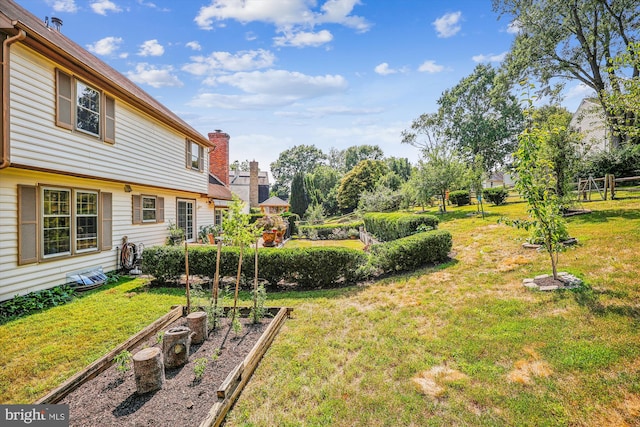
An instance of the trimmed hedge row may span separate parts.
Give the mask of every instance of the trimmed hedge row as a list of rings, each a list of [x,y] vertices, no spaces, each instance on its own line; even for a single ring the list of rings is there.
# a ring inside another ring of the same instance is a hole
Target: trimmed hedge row
[[[321,240],[334,239],[342,236],[343,239],[349,238],[347,234],[350,229],[358,229],[365,224],[361,221],[355,221],[355,222],[336,224],[308,225],[299,225],[298,230],[298,234],[310,239],[314,233],[317,235],[317,239]],[[336,237],[336,229],[338,232]]]
[[[380,269],[386,273],[412,270],[436,262],[440,262],[446,260],[452,247],[452,237],[450,232],[445,230],[435,230],[416,234],[389,242],[372,245],[371,249],[373,265]]]
[[[258,252],[258,276],[275,286],[282,280],[288,283],[295,283],[304,287],[328,287],[340,282],[351,283],[357,281],[356,270],[366,262],[367,255],[359,250],[345,248],[318,247],[314,248],[297,248],[293,249],[261,248]],[[185,271],[185,262],[184,249],[180,247],[157,246],[145,249],[141,268],[162,283],[175,282]],[[189,273],[193,275],[214,277],[217,247],[202,246],[189,248]],[[220,276],[236,276],[240,249],[238,247],[223,247],[221,251]],[[254,278],[254,249],[246,249],[243,254],[242,277],[249,284]]]
[[[259,277],[275,287],[280,281],[295,283],[302,287],[331,287],[337,284],[349,284],[374,274],[374,271],[391,272],[410,270],[447,259],[453,241],[448,231],[434,230],[417,234],[390,242],[373,245],[369,254],[359,250],[338,247],[286,248],[261,248],[258,252],[258,261]],[[141,267],[145,273],[153,276],[162,283],[175,282],[185,271],[185,261],[184,248],[180,246],[156,246],[145,249]],[[191,275],[214,277],[217,248],[212,245],[189,248],[189,271]],[[239,251],[238,247],[223,247],[221,253],[220,276],[233,276],[237,274]],[[251,283],[254,276],[254,249],[246,249],[243,255],[242,277],[246,283]]]
[[[415,233],[421,225],[436,229],[439,222],[437,217],[430,215],[395,212],[393,213],[368,213],[364,215],[364,222],[366,230],[375,236],[378,240],[386,242],[391,241],[409,236]]]

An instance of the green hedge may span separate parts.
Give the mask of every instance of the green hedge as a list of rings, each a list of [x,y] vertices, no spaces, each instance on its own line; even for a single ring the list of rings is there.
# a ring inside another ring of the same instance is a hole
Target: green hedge
[[[452,237],[449,231],[443,230],[434,230],[416,234],[393,241],[372,245],[371,250],[372,257],[371,262],[375,267],[380,268],[383,272],[387,273],[412,270],[425,266],[429,264],[446,260],[452,247]]]
[[[378,239],[386,242],[398,239],[414,234],[420,225],[436,228],[439,222],[438,218],[431,215],[396,212],[392,213],[368,213],[364,215],[364,220],[365,228]]]
[[[449,199],[450,201],[458,206],[461,206],[470,204],[470,195],[469,191],[465,190],[457,190],[455,191],[451,191],[449,194]]]
[[[365,224],[361,221],[353,221],[355,222],[336,224],[308,225],[299,225],[298,234],[307,238],[316,238],[320,240],[325,240],[329,239],[333,240],[348,239],[348,231],[351,229],[358,229]]]
[[[496,205],[501,205],[505,203],[508,196],[508,192],[505,188],[501,187],[497,187],[493,188],[487,188],[483,190],[483,197],[491,202]]]
[[[318,247],[289,249],[283,248],[260,248],[258,252],[258,267],[259,277],[274,285],[283,280],[288,283],[295,283],[304,287],[329,287],[342,282],[351,283],[358,279],[355,271],[366,262],[367,256],[363,251],[344,248]],[[144,249],[142,270],[153,276],[161,283],[174,282],[185,272],[185,262],[184,249],[180,247],[157,246]],[[214,277],[217,247],[211,246],[189,248],[189,271],[191,275]],[[239,247],[223,247],[221,253],[220,276],[236,276],[239,256]],[[254,278],[254,249],[246,249],[243,254],[242,278],[249,284]]]

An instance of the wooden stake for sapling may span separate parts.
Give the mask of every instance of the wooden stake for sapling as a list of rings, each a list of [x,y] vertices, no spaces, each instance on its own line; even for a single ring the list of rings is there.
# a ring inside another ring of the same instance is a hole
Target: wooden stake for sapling
[[[185,238],[185,261],[186,281],[185,279],[186,287],[187,308],[187,312],[188,314],[191,310],[190,294],[189,275],[189,270],[188,249],[188,244]]]

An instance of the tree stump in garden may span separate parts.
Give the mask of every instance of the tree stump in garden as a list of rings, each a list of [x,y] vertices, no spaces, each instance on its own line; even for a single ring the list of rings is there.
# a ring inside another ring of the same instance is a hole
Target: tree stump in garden
[[[190,347],[192,336],[191,330],[185,326],[181,326],[172,328],[166,331],[163,336],[163,347],[164,365],[168,368],[173,368],[182,366],[187,363],[188,360]]]
[[[204,341],[208,334],[208,330],[207,313],[203,311],[191,313],[187,316],[188,327],[193,331],[193,335],[191,343],[196,344],[200,344]]]
[[[133,357],[134,373],[137,393],[142,394],[161,389],[165,380],[164,368],[160,349],[156,347],[150,347],[137,352]]]

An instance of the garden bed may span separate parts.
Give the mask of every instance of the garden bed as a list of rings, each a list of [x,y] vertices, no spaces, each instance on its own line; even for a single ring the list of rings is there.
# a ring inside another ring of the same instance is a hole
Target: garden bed
[[[286,308],[269,310],[270,315],[257,324],[252,324],[246,316],[249,310],[241,312],[242,331],[237,334],[230,330],[230,319],[224,318],[220,327],[211,333],[203,343],[191,345],[189,360],[184,366],[172,369],[165,369],[165,381],[161,390],[141,395],[137,394],[133,368],[123,373],[113,367],[113,358],[123,350],[128,350],[134,355],[141,349],[151,347],[161,347],[157,335],[157,331],[165,331],[173,327],[186,325],[182,307],[178,307],[59,387],[36,403],[60,403],[69,405],[70,426],[164,426],[168,425],[185,426],[215,426],[219,425],[249,379],[291,310]],[[196,378],[196,360],[207,357],[205,372],[200,378]]]

